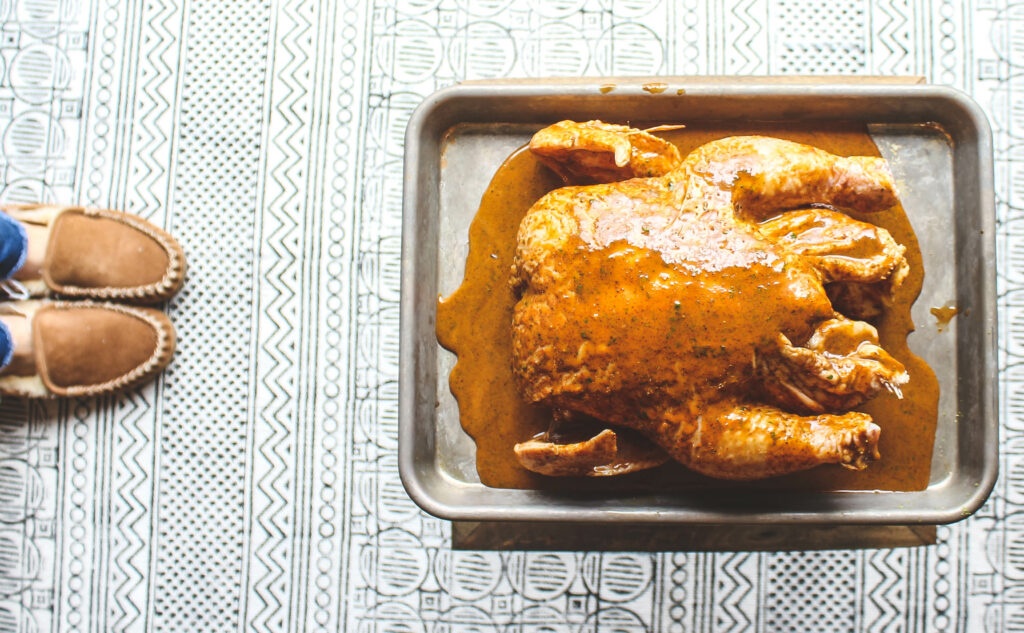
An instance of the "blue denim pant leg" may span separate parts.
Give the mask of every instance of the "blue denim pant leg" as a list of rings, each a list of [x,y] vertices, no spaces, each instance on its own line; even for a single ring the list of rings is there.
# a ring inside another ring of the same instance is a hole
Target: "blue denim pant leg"
[[[0,212],[0,280],[8,279],[24,264],[27,253],[27,234],[23,225],[5,213]],[[0,368],[4,367],[9,364],[13,355],[13,343],[12,336],[7,326],[0,322]]]
[[[14,349],[12,335],[8,327],[0,320],[0,369],[6,367],[12,360]]]
[[[0,212],[0,280],[8,279],[24,264],[28,248],[27,234],[24,225],[5,213]]]

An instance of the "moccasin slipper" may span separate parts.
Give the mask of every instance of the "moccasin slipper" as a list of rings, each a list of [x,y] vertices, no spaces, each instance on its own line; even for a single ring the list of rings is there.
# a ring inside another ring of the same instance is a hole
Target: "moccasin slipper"
[[[0,204],[0,210],[23,223],[49,227],[49,237],[40,279],[18,279],[30,296],[45,296],[54,293],[70,297],[150,303],[166,300],[175,294],[183,284],[185,273],[185,258],[179,243],[164,231],[139,217],[119,211],[69,206]]]
[[[154,309],[106,303],[36,300],[0,303],[0,315],[10,315],[25,319],[31,330],[32,349],[30,354],[20,353],[15,344],[13,361],[0,371],[0,394],[23,397],[94,396],[133,386],[151,379],[169,363],[175,349],[175,336],[173,326],[165,314]]]

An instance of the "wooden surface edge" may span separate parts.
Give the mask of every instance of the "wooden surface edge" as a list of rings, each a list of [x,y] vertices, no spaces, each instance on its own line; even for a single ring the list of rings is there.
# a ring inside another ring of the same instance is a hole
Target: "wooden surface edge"
[[[826,526],[804,525],[775,526],[771,525],[668,525],[662,526],[640,525],[606,525],[532,522],[457,522],[452,523],[452,548],[459,550],[623,551],[803,551],[837,549],[865,549],[926,546],[936,543],[936,527],[927,525],[903,526],[881,525]]]
[[[632,77],[622,76],[600,77],[555,77],[533,78],[520,77],[461,81],[457,85],[497,85],[546,84],[561,84],[578,85],[585,84],[645,83],[731,84],[741,83],[760,84],[766,83],[773,84],[924,84],[927,80],[922,76],[847,75],[794,75],[788,76],[766,75],[748,75],[736,76],[722,75],[684,76],[640,76]],[[667,90],[665,94],[675,94]]]

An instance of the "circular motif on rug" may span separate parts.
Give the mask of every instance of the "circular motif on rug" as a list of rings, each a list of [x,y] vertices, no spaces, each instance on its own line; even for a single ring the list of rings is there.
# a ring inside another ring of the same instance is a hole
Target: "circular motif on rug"
[[[664,3],[659,0],[601,0],[602,7],[606,10],[610,11],[614,11],[617,18],[637,18],[649,14],[657,7]]]
[[[52,37],[66,30],[68,26],[74,19],[81,9],[81,0],[17,0],[16,16],[25,32],[40,38]]]
[[[357,627],[357,633],[425,633],[426,629],[421,617],[411,606],[398,602],[385,602],[370,609],[359,617]]]
[[[476,17],[491,17],[501,12],[511,4],[511,0],[457,0],[458,7],[471,16]]]
[[[398,0],[396,3],[396,8],[399,13],[406,15],[420,15],[435,10],[440,3],[440,0]]]
[[[360,554],[360,567],[365,581],[382,595],[391,596],[407,595],[418,589],[426,578],[429,567],[428,555],[421,541],[414,535],[397,527],[381,531],[368,545],[364,546]]]
[[[4,633],[38,633],[39,630],[38,625],[31,612],[18,603],[8,600],[0,601],[0,630]]]
[[[376,58],[383,73],[399,82],[406,83],[415,83],[433,78],[440,65],[443,56],[442,39],[436,28],[420,20],[406,19],[398,22],[379,39],[375,48]]]
[[[378,463],[376,508],[378,518],[382,521],[394,524],[403,524],[414,519],[419,513],[418,507],[414,504],[405,491],[398,474],[398,461],[397,454],[389,453],[381,457]]]
[[[441,614],[440,620],[434,624],[433,633],[498,633],[499,629],[489,614],[477,607],[468,605],[458,605]]]
[[[30,111],[15,117],[8,125],[4,139],[4,153],[9,162],[32,161],[29,171],[36,169],[37,161],[58,156],[62,153],[65,146],[65,132],[58,121],[39,111]]]
[[[32,203],[40,202],[51,203],[56,200],[55,191],[49,186],[44,184],[37,178],[21,178],[10,181],[0,192],[0,198],[7,202]],[[5,449],[11,445],[4,443]],[[19,438],[21,442],[25,441]]]
[[[1017,74],[1000,83],[992,89],[991,104],[987,111],[993,120],[994,128],[1002,130],[1006,134],[1015,139],[1024,138],[1024,74]],[[1013,146],[1007,151],[1011,158],[1018,158],[1022,152],[1019,147]]]
[[[19,98],[31,104],[39,105],[52,101],[56,92],[65,89],[69,85],[72,73],[69,59],[64,52],[53,46],[38,44],[27,47],[18,52],[10,62],[9,79],[11,87]]]
[[[0,464],[0,521],[8,523],[19,523],[34,515],[42,502],[45,491],[43,480],[37,469],[23,460],[17,459],[1,459]]]
[[[530,0],[531,7],[540,15],[547,18],[563,18],[571,16],[580,12],[586,3],[586,0]]]
[[[590,591],[597,594],[601,599],[613,602],[623,602],[637,598],[649,585],[653,577],[653,562],[650,556],[630,554],[603,554],[591,553],[584,558],[582,576],[585,583]]]
[[[9,596],[21,591],[37,578],[40,571],[40,553],[38,547],[31,541],[15,530],[0,530],[0,596]]]
[[[1012,4],[1003,10],[991,21],[990,40],[994,50],[999,58],[1012,66],[1020,67],[1024,58],[1024,4]]]
[[[574,633],[575,629],[573,625],[566,622],[566,614],[548,606],[537,605],[526,608],[516,615],[508,629],[509,633]]]
[[[391,157],[404,158],[404,137],[407,126],[412,113],[423,100],[423,95],[409,91],[397,91],[375,104],[371,105],[368,115],[367,132],[367,146],[381,148]]]
[[[467,79],[498,78],[507,77],[516,62],[516,48],[514,39],[508,29],[494,22],[480,21],[468,24],[456,32],[449,45],[448,59],[455,75]]]
[[[661,71],[664,64],[664,47],[657,34],[643,25],[626,23],[617,25],[604,32],[597,42],[595,53],[595,62],[600,73],[610,75],[656,75]]]
[[[603,608],[589,615],[579,630],[582,633],[602,633],[606,631],[614,631],[618,633],[647,633],[648,629],[639,616],[635,612],[619,607]]]
[[[451,594],[454,599],[470,602],[490,595],[501,579],[502,565],[498,555],[479,552],[440,550],[435,563],[435,575],[444,590]]]
[[[523,71],[532,76],[577,76],[583,74],[590,64],[590,51],[587,39],[580,30],[563,23],[550,23],[542,26],[525,40],[522,46]]]
[[[568,590],[577,574],[577,568],[575,556],[566,553],[534,552],[516,552],[511,555],[507,563],[509,580],[517,591],[530,600],[543,601],[550,600],[563,594]]]

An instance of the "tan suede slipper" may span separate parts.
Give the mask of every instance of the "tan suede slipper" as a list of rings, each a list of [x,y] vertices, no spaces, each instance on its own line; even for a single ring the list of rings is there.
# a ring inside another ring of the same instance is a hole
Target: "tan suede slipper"
[[[151,379],[169,363],[175,349],[175,336],[173,326],[165,314],[154,309],[104,303],[37,300],[0,303],[0,314],[25,319],[31,330],[31,350],[19,350],[16,342],[12,361],[0,371],[0,394],[24,397],[95,396],[133,386]]]
[[[50,227],[41,279],[18,279],[30,296],[44,296],[54,293],[71,297],[151,303],[166,300],[175,294],[183,284],[185,273],[185,258],[179,243],[164,231],[139,217],[124,212],[71,206],[5,204],[0,209],[23,223]]]

